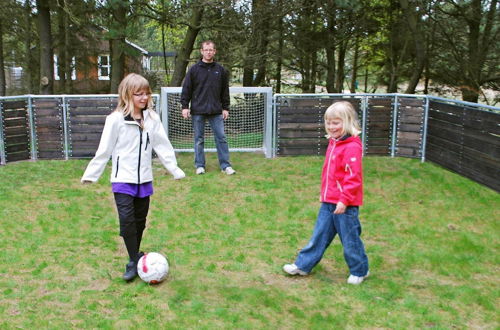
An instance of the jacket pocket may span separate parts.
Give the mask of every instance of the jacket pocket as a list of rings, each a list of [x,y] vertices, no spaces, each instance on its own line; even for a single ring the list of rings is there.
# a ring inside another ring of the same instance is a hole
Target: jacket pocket
[[[119,157],[120,159],[119,155],[117,158],[116,165],[115,178],[117,177],[119,168]]]

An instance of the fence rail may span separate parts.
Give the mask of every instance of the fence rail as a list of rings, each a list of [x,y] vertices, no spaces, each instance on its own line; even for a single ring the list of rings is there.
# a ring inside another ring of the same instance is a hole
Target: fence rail
[[[427,159],[500,192],[500,108],[467,102],[422,95],[394,94],[274,94],[272,102],[272,116],[265,117],[264,140],[267,147],[263,148],[267,157],[295,155],[323,155],[327,145],[324,131],[323,116],[326,108],[334,102],[340,100],[351,102],[357,110],[362,126],[362,137],[365,155],[381,155],[420,158],[423,162]],[[48,96],[23,95],[8,97],[0,97],[0,165],[19,160],[56,159],[92,157],[97,149],[105,118],[116,107],[117,95],[54,95]],[[170,118],[162,118],[168,129],[179,116],[171,116],[168,110],[160,109],[160,104],[167,104],[166,98],[161,100],[159,95],[154,95],[158,113]],[[272,101],[264,99],[264,103],[269,105]],[[242,102],[248,102],[243,93]]]

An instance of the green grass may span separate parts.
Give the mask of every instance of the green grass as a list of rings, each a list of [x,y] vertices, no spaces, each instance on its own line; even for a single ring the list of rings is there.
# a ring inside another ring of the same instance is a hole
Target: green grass
[[[87,160],[22,162],[0,167],[0,314],[0,328],[138,328],[142,329],[175,328],[207,329],[294,328],[322,329],[331,328],[476,328],[499,329],[499,254],[500,194],[432,164],[412,159],[367,157],[364,164],[365,186],[365,203],[360,212],[364,240],[370,262],[371,277],[358,287],[345,284],[348,273],[337,238],[309,277],[287,277],[281,271],[282,264],[292,261],[298,250],[307,243],[316,218],[322,157],[303,157],[268,159],[258,154],[232,154],[232,162],[238,174],[225,177],[217,168],[216,154],[208,154],[207,175],[193,176],[192,154],[179,154],[178,161],[188,174],[186,180],[174,181],[155,161],[155,189],[142,248],[147,251],[157,251],[167,255],[171,268],[167,281],[152,287],[137,279],[125,284],[121,279],[126,259],[126,252],[118,232],[118,221],[108,180],[109,167],[98,184],[83,187],[79,182]]]

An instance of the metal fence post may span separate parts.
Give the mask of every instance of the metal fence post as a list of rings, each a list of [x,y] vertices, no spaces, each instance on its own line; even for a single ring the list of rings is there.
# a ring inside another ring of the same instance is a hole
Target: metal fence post
[[[421,151],[421,162],[425,162],[425,156],[426,146],[427,134],[428,116],[430,100],[429,101],[429,96],[426,95],[425,101],[424,112],[424,120],[423,127]]]
[[[35,115],[33,110],[32,95],[30,95],[32,94],[28,95],[28,111],[30,127],[31,150],[31,159],[36,161],[37,159],[37,143],[36,128],[36,124],[34,116]]]
[[[4,165],[6,164],[5,153],[4,134],[3,123],[3,101],[0,101],[0,165]]]
[[[368,98],[366,95],[362,97],[361,107],[362,111],[362,147],[363,145],[362,153],[363,157],[365,155],[366,141],[366,134],[367,118]]]
[[[69,125],[69,120],[67,114],[67,100],[65,96],[62,96],[62,111],[63,131],[64,139],[63,152],[66,160],[70,159],[69,158],[69,134],[68,129]]]
[[[398,95],[395,95],[394,98],[393,117],[393,121],[391,145],[391,157],[395,157],[396,139],[397,134],[398,114],[399,102]]]
[[[265,134],[263,140],[264,146],[263,146],[266,159],[267,158],[274,158],[273,151],[273,122],[274,124],[273,117],[273,105],[272,92],[272,88],[270,88],[264,92],[265,96],[264,101],[265,114],[264,121],[265,128],[264,129]]]

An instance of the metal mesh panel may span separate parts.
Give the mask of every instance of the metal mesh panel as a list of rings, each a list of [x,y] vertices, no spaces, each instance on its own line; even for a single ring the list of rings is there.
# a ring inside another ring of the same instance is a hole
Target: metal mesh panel
[[[230,151],[258,151],[263,149],[265,141],[265,130],[268,92],[260,92],[256,91],[246,92],[242,92],[238,90],[234,90],[230,92],[231,102],[229,118],[225,122],[225,132]],[[162,119],[168,133],[169,138],[174,148],[178,151],[193,151],[193,132],[191,119],[184,119],[181,114],[180,89],[171,89],[163,95],[166,95],[162,100]],[[215,151],[215,143],[212,130],[207,120],[205,127],[205,151]]]

